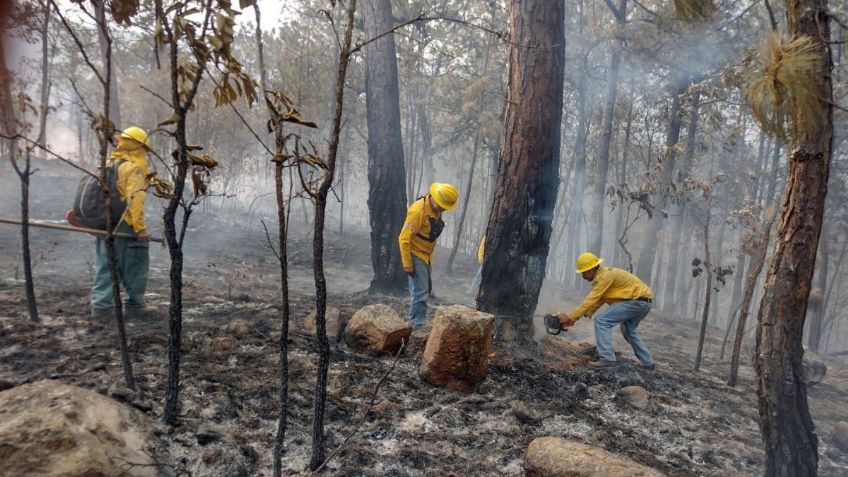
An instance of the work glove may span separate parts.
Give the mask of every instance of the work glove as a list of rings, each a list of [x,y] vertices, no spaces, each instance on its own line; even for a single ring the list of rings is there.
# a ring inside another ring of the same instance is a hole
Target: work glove
[[[143,230],[137,233],[137,240],[143,242],[149,242],[151,238],[150,234],[145,230]]]
[[[565,328],[573,327],[577,320],[573,319],[566,313],[562,313],[558,315],[557,315],[561,325]]]
[[[414,277],[414,269],[412,268],[405,268],[404,270],[407,276],[412,277]]]

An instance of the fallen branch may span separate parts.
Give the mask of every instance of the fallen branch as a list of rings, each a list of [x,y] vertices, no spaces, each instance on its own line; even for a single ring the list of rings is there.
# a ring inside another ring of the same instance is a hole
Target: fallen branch
[[[374,404],[381,385],[393,370],[398,362],[400,356],[406,345],[406,341],[403,341],[390,367],[383,375],[376,385],[373,392],[368,406],[355,427],[342,442],[324,461],[314,472],[317,474],[329,463],[331,459],[341,451],[353,437],[357,434],[365,420],[369,414]]]

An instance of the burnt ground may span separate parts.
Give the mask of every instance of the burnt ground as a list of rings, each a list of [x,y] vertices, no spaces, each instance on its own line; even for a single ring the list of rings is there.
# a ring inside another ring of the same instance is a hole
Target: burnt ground
[[[40,230],[32,232],[37,291],[43,321],[28,323],[24,295],[17,271],[19,245],[15,227],[0,227],[0,389],[48,378],[97,390],[143,410],[155,424],[154,446],[164,474],[221,475],[270,475],[279,375],[278,348],[269,335],[280,328],[277,267],[257,220],[200,212],[193,218],[186,245],[184,305],[181,425],[173,429],[160,422],[167,362],[167,323],[165,319],[127,323],[138,393],[121,388],[122,376],[113,323],[93,321],[88,314],[88,285],[91,279],[92,239],[87,236]],[[328,465],[326,475],[521,475],[522,456],[532,438],[549,435],[576,437],[675,476],[761,475],[763,467],[752,368],[743,365],[739,387],[724,385],[729,364],[718,360],[721,330],[711,329],[701,373],[691,371],[697,335],[696,321],[654,314],[642,324],[643,335],[658,361],[657,371],[641,371],[619,337],[615,337],[625,363],[615,371],[553,366],[537,356],[496,348],[487,380],[473,393],[463,394],[428,386],[417,375],[423,341],[417,336],[380,387],[362,426]],[[372,358],[354,354],[341,342],[333,346],[326,416],[326,454],[337,448],[366,413],[377,383],[392,364],[393,357]],[[331,304],[348,316],[365,303],[385,302],[403,314],[405,299],[364,295],[370,275],[367,233],[340,236],[329,233],[326,261]],[[308,463],[317,348],[313,340],[298,333],[290,338],[290,410],[284,462],[286,473],[300,473]],[[820,475],[847,475],[848,458],[832,441],[833,424],[848,419],[848,371],[830,360],[827,379],[808,391],[819,438]],[[305,228],[296,224],[291,246],[294,325],[296,329],[313,306],[309,245]],[[59,219],[76,180],[52,178],[47,188],[35,181],[33,217]],[[165,313],[168,304],[167,251],[153,247],[148,301]],[[473,266],[468,257],[456,278],[436,277],[440,303],[472,303],[464,294]],[[613,398],[617,389],[634,383],[651,391],[653,406],[644,411],[618,406]],[[212,339],[227,336],[226,325],[235,318],[246,318],[252,327],[231,351],[213,351]],[[8,176],[0,176],[0,216],[14,216],[17,194]],[[574,298],[546,289],[541,312],[565,308]],[[570,339],[591,338],[590,326],[581,322],[570,334]]]

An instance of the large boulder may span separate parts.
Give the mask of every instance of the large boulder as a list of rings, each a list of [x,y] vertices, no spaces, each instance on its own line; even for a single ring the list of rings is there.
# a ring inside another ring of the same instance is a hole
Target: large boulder
[[[347,344],[355,350],[369,354],[396,353],[404,343],[408,343],[412,330],[408,322],[389,306],[381,304],[374,304],[363,307],[354,314],[346,327],[344,336]]]
[[[529,445],[524,461],[525,475],[529,477],[663,477],[664,474],[635,462],[627,458],[610,453],[601,448],[580,442],[557,437],[541,437],[533,440]]]
[[[15,387],[0,394],[0,458],[2,475],[17,476],[31,475],[73,477],[123,476],[156,477],[154,461],[145,449],[150,442],[150,426],[143,414],[114,400],[92,391],[50,380]]]
[[[326,332],[328,337],[332,339],[338,338],[341,334],[344,328],[345,324],[342,318],[341,312],[338,308],[332,307],[327,307],[325,313]],[[312,311],[306,318],[304,322],[304,332],[313,335],[317,335],[317,326],[316,321],[317,311]]]
[[[471,391],[486,377],[488,369],[488,359],[490,354],[495,316],[460,305],[453,305],[444,307],[437,307],[431,332],[426,344],[420,369],[420,374],[424,380],[431,384],[461,391]]]

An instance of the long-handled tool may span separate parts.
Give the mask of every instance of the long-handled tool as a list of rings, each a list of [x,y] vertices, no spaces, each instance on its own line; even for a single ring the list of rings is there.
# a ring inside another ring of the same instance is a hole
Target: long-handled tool
[[[40,222],[36,221],[28,221],[29,226],[65,231],[85,233],[102,236],[107,236],[107,232],[104,230],[95,229],[65,225]],[[14,225],[23,225],[20,220],[9,219],[0,217],[0,223]],[[123,238],[136,239],[138,238],[134,235],[123,233],[114,233],[114,237]],[[149,241],[164,244],[163,239],[151,237]]]

